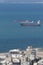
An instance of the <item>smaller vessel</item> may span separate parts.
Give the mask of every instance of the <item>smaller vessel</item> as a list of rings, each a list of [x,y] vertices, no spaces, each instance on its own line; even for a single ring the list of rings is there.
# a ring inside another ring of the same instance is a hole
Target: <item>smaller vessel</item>
[[[38,22],[31,21],[31,22],[28,20],[24,21],[23,21],[19,24],[22,26],[40,26],[40,20],[36,21]]]

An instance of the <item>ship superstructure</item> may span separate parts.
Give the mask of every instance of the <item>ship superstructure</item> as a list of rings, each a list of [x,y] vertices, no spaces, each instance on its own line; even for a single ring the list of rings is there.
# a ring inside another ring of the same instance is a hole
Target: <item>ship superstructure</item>
[[[39,25],[41,24],[39,19],[37,22],[31,21],[31,22],[28,20],[20,22],[20,25],[23,26],[41,26]]]

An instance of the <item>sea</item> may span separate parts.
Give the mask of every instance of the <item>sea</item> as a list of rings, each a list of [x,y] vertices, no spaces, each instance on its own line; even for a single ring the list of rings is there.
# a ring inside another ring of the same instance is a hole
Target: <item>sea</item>
[[[18,3],[20,4],[16,4],[4,3],[5,4],[0,4],[0,52],[7,52],[11,49],[16,49],[17,48],[21,49],[25,49],[29,46],[37,47],[42,48],[43,48],[43,3],[31,3],[25,4],[27,3],[22,4]],[[22,20],[27,20],[37,22],[40,18],[41,24],[40,26],[21,26],[20,24]]]

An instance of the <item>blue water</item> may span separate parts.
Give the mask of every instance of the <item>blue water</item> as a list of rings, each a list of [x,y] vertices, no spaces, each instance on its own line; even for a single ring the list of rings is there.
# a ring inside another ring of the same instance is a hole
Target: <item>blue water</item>
[[[28,45],[32,45],[34,47],[42,47],[43,49],[43,4],[34,4],[30,3],[32,4],[0,4],[0,52],[8,51],[8,50],[16,48],[25,49]],[[24,27],[20,26],[20,22],[17,21],[16,23],[14,20],[26,20],[27,19],[31,21],[34,20],[36,23],[39,18],[41,21],[41,26],[37,27],[39,26],[35,27],[30,27],[32,26]]]

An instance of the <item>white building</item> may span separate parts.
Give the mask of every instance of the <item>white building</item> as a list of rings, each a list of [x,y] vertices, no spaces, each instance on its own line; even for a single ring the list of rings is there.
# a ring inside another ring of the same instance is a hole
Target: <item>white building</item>
[[[37,65],[43,65],[43,59],[42,59],[40,60],[39,60]]]
[[[6,56],[0,56],[0,65],[6,65]]]
[[[21,51],[18,49],[12,49],[14,50],[10,50],[9,52],[12,58],[19,58],[23,55],[21,55]]]

